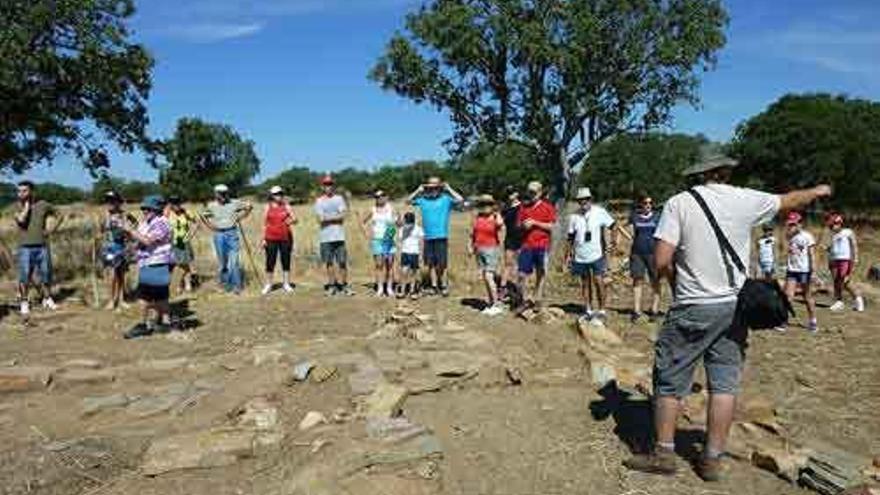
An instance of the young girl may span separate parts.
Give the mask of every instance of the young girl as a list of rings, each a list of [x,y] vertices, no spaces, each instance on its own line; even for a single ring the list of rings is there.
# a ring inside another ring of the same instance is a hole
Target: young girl
[[[482,313],[488,316],[497,316],[503,312],[503,308],[498,298],[498,292],[495,278],[497,273],[501,256],[500,241],[504,226],[504,220],[495,210],[495,201],[491,195],[484,195],[479,197],[477,201],[478,213],[473,223],[469,249],[471,254],[476,256],[477,263],[486,286],[489,306]]]
[[[185,292],[193,292],[193,280],[197,277],[194,264],[194,251],[192,245],[192,239],[196,233],[197,225],[196,218],[187,211],[180,197],[176,196],[170,196],[168,202],[168,209],[165,216],[169,219],[172,230],[172,247],[173,269],[180,269],[182,273],[180,288]]]
[[[398,298],[409,296],[414,300],[419,298],[419,284],[417,280],[419,271],[420,257],[423,249],[424,233],[422,227],[416,224],[416,215],[412,212],[407,212],[404,216],[404,222],[400,233],[401,243],[401,258],[400,263],[402,276],[399,287]]]
[[[394,293],[394,262],[396,251],[396,230],[398,219],[393,207],[388,201],[384,192],[380,190],[374,194],[376,202],[369,217],[364,219],[364,230],[370,228],[369,234],[371,249],[374,261],[376,292],[376,297],[391,297]]]
[[[832,233],[831,243],[828,248],[829,266],[834,282],[834,292],[835,302],[829,309],[834,312],[839,312],[845,310],[845,305],[842,299],[844,289],[854,298],[854,310],[858,312],[864,311],[864,298],[851,286],[851,276],[858,261],[858,246],[854,232],[848,228],[844,228],[844,219],[842,215],[835,213],[829,218],[828,225]]]
[[[291,227],[296,224],[297,220],[295,214],[284,196],[283,189],[279,186],[275,186],[270,189],[270,200],[266,208],[263,246],[266,254],[266,284],[262,292],[263,296],[269,294],[273,289],[274,271],[277,259],[280,255],[282,270],[282,289],[287,293],[294,291],[290,276],[291,268],[291,260],[293,248],[293,235]]]
[[[765,224],[762,228],[762,236],[757,240],[758,248],[758,276],[768,281],[772,281],[775,277],[776,249],[776,241],[773,224]]]
[[[128,307],[124,300],[126,284],[125,280],[128,269],[127,235],[125,231],[127,222],[136,223],[136,219],[125,213],[122,206],[124,201],[120,195],[114,191],[109,191],[105,196],[108,206],[106,217],[102,224],[103,242],[101,252],[103,265],[111,274],[111,298],[106,307],[109,310],[114,310],[120,307],[124,308]]]
[[[809,320],[807,328],[810,332],[814,333],[818,331],[818,325],[816,315],[815,299],[812,290],[811,283],[814,270],[815,250],[816,241],[812,234],[802,228],[802,216],[796,212],[790,212],[786,221],[788,240],[788,258],[785,291],[792,301],[798,288],[802,289],[807,309]]]

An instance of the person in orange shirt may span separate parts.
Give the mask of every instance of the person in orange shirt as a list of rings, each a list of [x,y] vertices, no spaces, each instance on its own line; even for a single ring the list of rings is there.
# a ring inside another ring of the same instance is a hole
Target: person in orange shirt
[[[486,285],[489,305],[481,312],[486,316],[496,316],[503,313],[503,307],[498,297],[498,289],[496,281],[501,255],[500,242],[504,228],[504,219],[497,213],[495,199],[490,195],[481,195],[477,201],[478,212],[473,223],[469,249],[470,253],[475,256],[483,279]]]

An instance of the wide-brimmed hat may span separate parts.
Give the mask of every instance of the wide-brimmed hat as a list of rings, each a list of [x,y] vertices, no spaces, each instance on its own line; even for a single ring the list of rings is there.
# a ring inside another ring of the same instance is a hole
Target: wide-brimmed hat
[[[702,150],[700,158],[698,162],[683,171],[681,175],[690,176],[705,173],[714,170],[724,168],[734,168],[738,166],[739,162],[723,153],[716,148],[710,148]]]
[[[150,195],[145,197],[144,197],[140,205],[140,209],[145,210],[143,209],[159,212],[164,208],[165,202],[161,196],[157,195]]]
[[[803,219],[802,215],[796,211],[792,211],[787,214],[786,220],[786,225],[793,225],[800,224]]]
[[[335,185],[335,181],[332,175],[328,174],[323,176],[320,182],[321,185],[326,186],[330,186]]]
[[[277,185],[270,187],[269,193],[272,195],[279,195],[284,193],[282,186]]]
[[[592,197],[591,190],[587,187],[581,187],[583,188],[579,188],[576,194],[575,199],[579,201],[581,200],[588,199],[592,199]]]
[[[425,186],[427,188],[437,188],[442,187],[443,182],[442,181],[439,177],[431,177],[426,181]]]
[[[227,185],[221,183],[214,186],[214,192],[220,194],[225,194],[229,192],[229,189]]]

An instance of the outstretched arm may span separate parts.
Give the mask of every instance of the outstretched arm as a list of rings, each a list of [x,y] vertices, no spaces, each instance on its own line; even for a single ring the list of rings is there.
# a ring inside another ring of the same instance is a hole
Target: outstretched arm
[[[828,185],[820,185],[813,188],[795,191],[790,192],[780,196],[780,209],[782,212],[800,209],[819,199],[832,196],[832,188]]]

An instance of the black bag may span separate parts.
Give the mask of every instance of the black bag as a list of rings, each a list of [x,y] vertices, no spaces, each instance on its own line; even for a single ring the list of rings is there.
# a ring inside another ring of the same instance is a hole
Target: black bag
[[[787,324],[789,317],[795,315],[794,310],[788,298],[776,280],[769,281],[748,278],[739,293],[733,332],[740,335],[733,335],[734,339],[744,344],[747,337],[747,329],[759,330],[775,328]],[[720,247],[725,264],[727,268],[731,286],[735,287],[735,277],[730,262],[734,264],[737,270],[748,276],[746,267],[719,226],[717,221],[702,196],[694,188],[687,191],[692,195],[702,209],[714,231]]]

